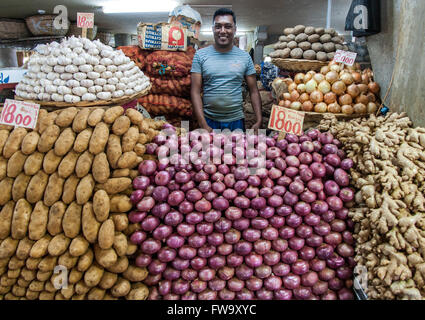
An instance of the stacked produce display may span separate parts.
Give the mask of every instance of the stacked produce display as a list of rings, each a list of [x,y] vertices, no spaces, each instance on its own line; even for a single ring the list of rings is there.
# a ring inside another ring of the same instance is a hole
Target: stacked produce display
[[[275,50],[269,56],[273,58],[287,58],[325,61],[329,61],[333,60],[336,50],[349,50],[344,44],[344,36],[339,36],[335,30],[331,28],[327,29],[321,28],[307,27],[302,25],[298,25],[293,28],[285,28],[283,32],[284,34],[279,38],[279,42],[274,45]]]
[[[331,62],[328,65],[321,68],[320,72],[310,71],[305,74],[301,73],[296,74],[292,82],[288,87],[288,92],[283,94],[280,98],[279,105],[296,110],[310,112],[327,113],[342,113],[347,115],[356,114],[367,114],[374,113],[378,110],[380,86],[373,79],[373,72],[369,69],[361,71],[357,64],[351,67]]]
[[[108,101],[125,97],[129,97],[149,89],[150,82],[137,65],[120,51],[114,51],[112,47],[105,45],[98,40],[94,41],[84,38],[71,37],[64,39],[61,43],[53,42],[47,45],[39,45],[35,48],[36,53],[30,57],[28,64],[28,72],[16,88],[16,95],[23,99],[44,101],[63,102],[75,104],[81,102]]]
[[[312,130],[299,137],[289,134],[283,139],[236,134],[228,140],[224,134],[202,134],[194,132],[177,138],[171,127],[168,138],[159,134],[146,149],[160,157],[160,162],[145,160],[139,167],[139,176],[133,180],[134,192],[132,196],[135,206],[128,219],[138,227],[130,238],[140,249],[135,262],[138,267],[148,269],[149,275],[143,282],[151,288],[149,299],[156,300],[232,300],[259,299],[263,300],[318,299],[352,299],[352,269],[354,265],[354,255],[352,231],[353,223],[348,217],[348,206],[353,205],[354,191],[349,186],[348,170],[352,167],[352,160],[346,158],[339,141],[330,134]],[[178,149],[182,152],[161,160],[161,158]],[[244,148],[248,145],[255,145],[255,149]]]
[[[0,207],[0,299],[58,299],[146,299],[149,289],[140,282],[148,275],[146,269],[134,266],[129,257],[137,251],[137,247],[127,240],[131,231],[127,215],[132,206],[130,198],[132,180],[138,173],[134,170],[143,159],[145,144],[151,141],[164,123],[143,118],[136,110],[129,109],[124,113],[123,107],[114,107],[107,109],[69,108],[56,112],[40,111],[37,127],[33,130],[3,126],[0,131]],[[57,265],[66,268],[65,278],[61,278],[63,270],[56,271]],[[68,286],[61,287],[65,280]]]
[[[412,121],[404,114],[391,113],[384,117],[370,117],[341,123],[331,115],[326,115],[320,126],[320,130],[332,132],[343,144],[348,156],[352,158],[355,164],[351,172],[353,183],[358,190],[355,197],[357,208],[350,210],[350,215],[355,222],[356,255],[355,259],[359,265],[367,269],[366,292],[370,299],[396,299],[423,300],[425,296],[425,200],[424,196],[425,186],[424,182],[425,168],[425,128],[412,128]]]

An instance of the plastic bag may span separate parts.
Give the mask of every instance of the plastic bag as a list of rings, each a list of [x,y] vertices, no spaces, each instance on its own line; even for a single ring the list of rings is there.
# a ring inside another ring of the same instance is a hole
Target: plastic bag
[[[202,23],[202,19],[200,13],[195,10],[188,5],[180,5],[182,6],[178,6],[172,10],[169,14],[170,17],[172,17],[184,16],[185,17],[194,20],[190,23],[194,23],[198,22]],[[173,20],[170,18],[170,23]]]

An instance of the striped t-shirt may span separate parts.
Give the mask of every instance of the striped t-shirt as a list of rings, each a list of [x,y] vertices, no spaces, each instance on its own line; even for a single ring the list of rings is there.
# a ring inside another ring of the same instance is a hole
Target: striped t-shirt
[[[194,57],[191,72],[201,74],[203,82],[203,101],[205,117],[216,121],[225,122],[229,122],[239,120],[244,118],[243,108],[242,85],[245,76],[251,75],[256,73],[252,59],[248,53],[234,46],[231,51],[225,53],[217,52],[213,45],[197,51]]]

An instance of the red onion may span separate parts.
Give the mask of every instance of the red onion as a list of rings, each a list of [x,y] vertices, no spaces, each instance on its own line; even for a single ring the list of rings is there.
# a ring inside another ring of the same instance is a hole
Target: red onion
[[[349,184],[349,177],[347,173],[347,172],[342,169],[338,168],[337,170],[336,168],[334,175],[334,179],[338,184],[339,186],[343,187],[347,187]]]
[[[352,167],[353,169],[354,164],[353,160],[348,158],[343,160],[342,160],[340,165],[341,169],[349,171],[347,170],[350,170]]]
[[[343,203],[341,199],[335,196],[331,196],[327,198],[327,202],[329,206],[330,209],[334,211],[341,210],[343,207]]]
[[[306,239],[306,243],[308,246],[315,247],[319,247],[323,242],[323,238],[320,236],[316,234],[313,234],[313,235]]]
[[[153,174],[156,171],[157,167],[156,162],[152,160],[145,160],[139,165],[138,170],[141,175],[145,176],[149,176]]]
[[[313,173],[314,177],[319,178],[321,178],[325,177],[326,173],[326,169],[324,165],[321,163],[317,162],[313,162],[310,166],[310,168]]]
[[[288,243],[287,240],[281,239],[277,239],[272,241],[272,246],[273,250],[280,252],[284,252],[288,247]]]
[[[301,283],[301,279],[298,275],[292,274],[288,274],[287,276],[283,277],[283,284],[286,289],[291,290],[297,289],[300,285]]]
[[[291,238],[295,235],[295,229],[289,226],[285,226],[280,229],[279,230],[279,236],[283,239],[287,240]]]
[[[339,194],[339,198],[344,202],[348,202],[353,201],[354,197],[354,190],[351,188],[342,188]]]

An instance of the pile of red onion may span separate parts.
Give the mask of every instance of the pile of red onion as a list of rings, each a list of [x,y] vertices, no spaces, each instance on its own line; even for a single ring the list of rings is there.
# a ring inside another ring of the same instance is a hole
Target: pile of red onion
[[[150,287],[149,299],[156,300],[260,300],[321,299],[325,300],[352,299],[352,271],[355,265],[352,232],[354,223],[347,217],[355,192],[350,188],[348,171],[353,165],[352,160],[346,159],[340,143],[329,133],[321,133],[317,130],[311,130],[299,137],[288,133],[283,141],[268,137],[259,143],[258,136],[239,136],[240,141],[220,139],[221,148],[211,144],[207,152],[199,150],[201,136],[187,135],[180,138],[159,136],[148,148],[149,153],[168,155],[173,147],[179,146],[183,154],[189,152],[191,160],[194,151],[203,161],[171,164],[175,162],[145,160],[139,167],[140,176],[133,181],[134,192],[131,197],[137,211],[130,212],[129,221],[139,224],[139,230],[132,234],[131,241],[140,246],[135,264],[148,269],[149,275],[144,282]],[[236,164],[236,157],[247,143],[252,138],[258,151],[251,154],[263,153],[266,157],[265,168],[256,169],[254,176],[249,169],[259,164],[254,161],[246,161]],[[208,164],[204,161],[207,154],[230,159],[231,164]],[[225,155],[223,151],[225,143],[230,143],[232,155]],[[213,132],[206,137],[214,138]]]

